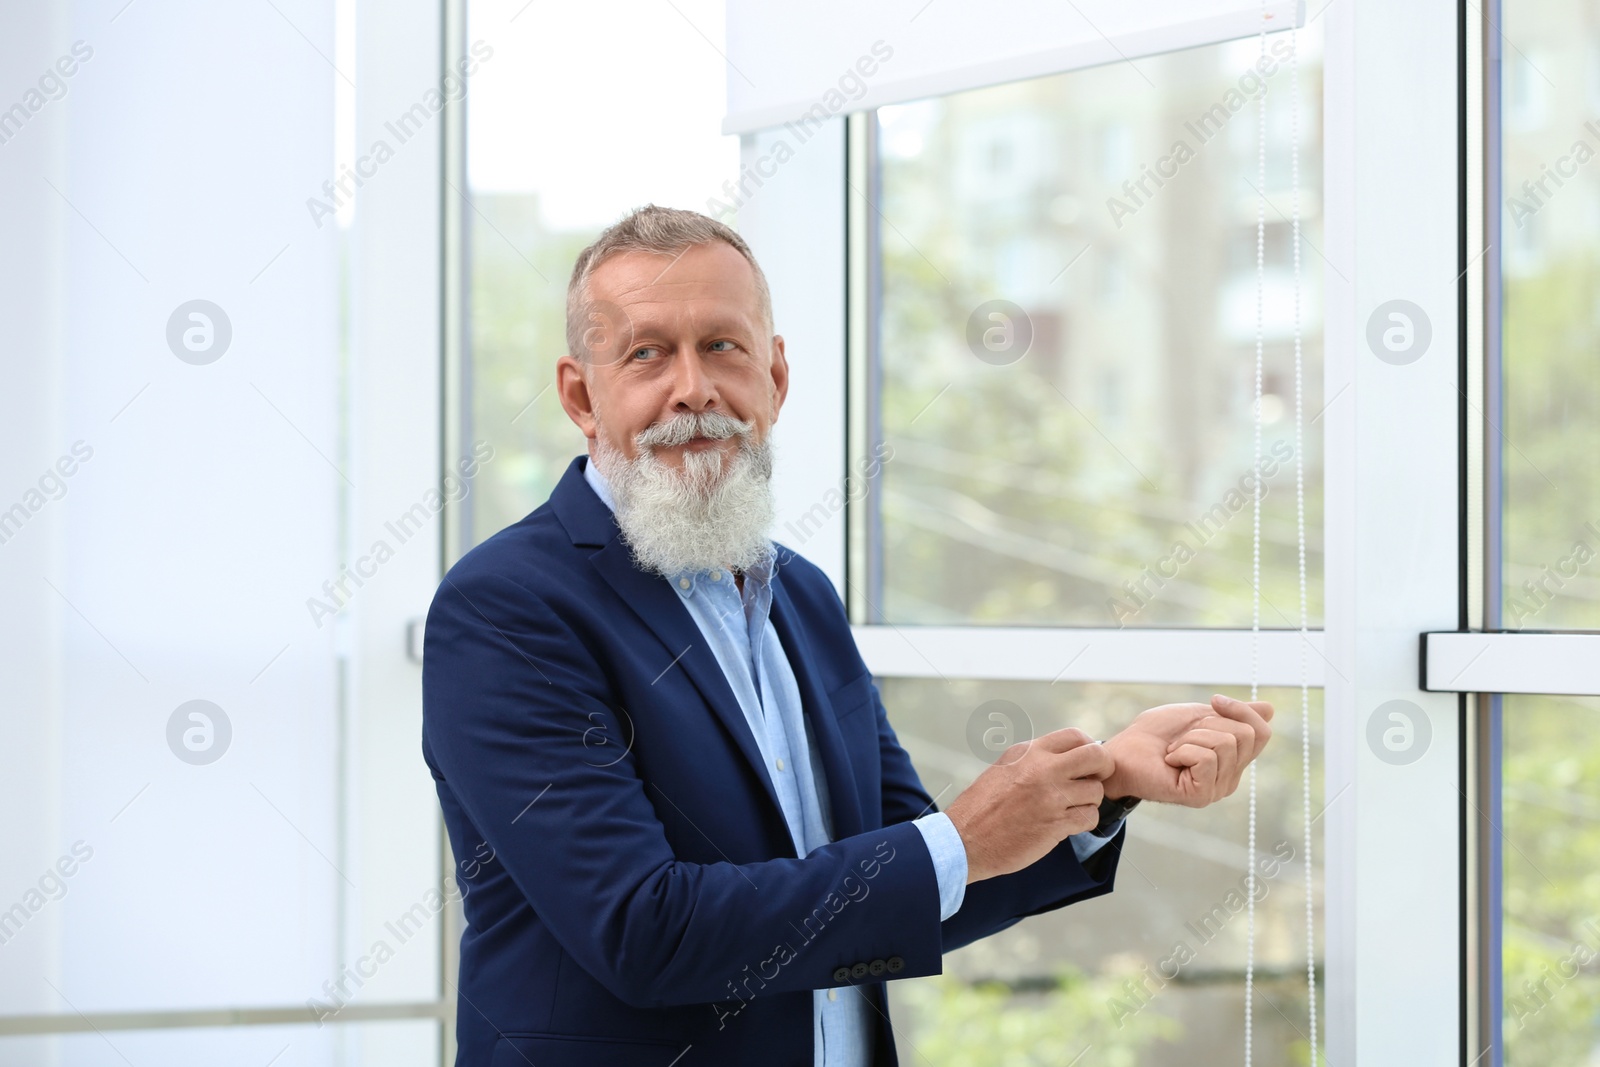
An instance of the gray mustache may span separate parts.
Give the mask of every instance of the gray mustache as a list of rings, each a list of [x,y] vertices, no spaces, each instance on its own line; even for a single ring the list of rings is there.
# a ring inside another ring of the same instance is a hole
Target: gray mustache
[[[707,412],[697,415],[692,413],[675,417],[669,421],[648,427],[637,435],[635,442],[641,448],[673,447],[681,445],[699,437],[721,440],[740,434],[747,434],[753,430],[755,424],[718,412]]]

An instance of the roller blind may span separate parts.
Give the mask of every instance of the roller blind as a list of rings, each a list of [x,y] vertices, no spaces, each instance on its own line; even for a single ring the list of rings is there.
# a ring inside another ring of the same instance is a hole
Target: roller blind
[[[813,125],[832,115],[1113,62],[1254,35],[1265,25],[1270,33],[1304,24],[1304,4],[1295,0],[1150,0],[1132,5],[1119,0],[985,0],[983,6],[961,0],[814,0],[801,4],[753,0],[728,0],[726,27],[728,110],[722,132],[741,133],[802,122]]]

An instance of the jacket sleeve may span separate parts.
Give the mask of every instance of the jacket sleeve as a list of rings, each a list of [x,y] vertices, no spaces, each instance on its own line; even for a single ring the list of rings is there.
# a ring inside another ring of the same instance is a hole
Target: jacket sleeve
[[[1086,862],[1080,861],[1071,836],[1023,870],[968,884],[960,908],[941,925],[943,951],[953,950],[1009,927],[1025,917],[1051,910],[1110,892],[1126,831],[1125,826]],[[878,721],[883,767],[883,823],[887,828],[939,809],[926,791],[889,722],[875,682],[871,687]]]
[[[857,962],[899,956],[898,978],[941,972],[940,904],[931,857],[921,834],[909,821],[829,843],[805,855],[745,863],[680,861],[655,811],[674,800],[640,777],[633,753],[595,745],[595,737],[626,738],[597,655],[545,599],[501,575],[448,575],[431,605],[424,637],[424,735],[435,767],[524,896],[568,954],[621,1000],[642,1008],[742,999],[760,992],[809,990],[842,984],[834,972]]]

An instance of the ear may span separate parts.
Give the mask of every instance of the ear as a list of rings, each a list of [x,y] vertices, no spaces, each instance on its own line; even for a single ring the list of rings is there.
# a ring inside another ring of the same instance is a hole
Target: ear
[[[569,354],[559,358],[556,367],[556,385],[559,399],[568,416],[591,442],[596,438],[597,426],[591,376],[594,372],[586,364]]]
[[[780,335],[776,335],[772,338],[771,349],[770,370],[774,388],[771,421],[776,424],[779,412],[786,398],[789,381],[789,371],[786,360],[784,338]]]

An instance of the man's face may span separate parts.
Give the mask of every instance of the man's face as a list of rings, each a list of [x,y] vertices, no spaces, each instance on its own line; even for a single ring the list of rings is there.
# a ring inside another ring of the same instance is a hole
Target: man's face
[[[640,252],[621,253],[606,260],[590,275],[588,296],[591,312],[586,331],[590,360],[587,368],[570,354],[558,361],[558,386],[564,409],[590,440],[593,454],[597,437],[632,461],[639,454],[635,439],[640,432],[683,415],[713,412],[751,423],[753,442],[765,441],[786,395],[788,381],[783,339],[765,334],[753,268],[736,249],[719,240],[686,248],[678,257]],[[685,452],[721,450],[721,469],[727,470],[740,444],[737,436],[716,440],[697,438],[682,444],[655,446],[655,461],[681,472]]]

